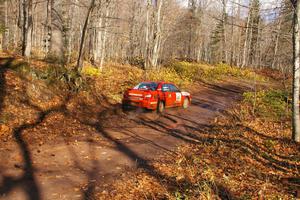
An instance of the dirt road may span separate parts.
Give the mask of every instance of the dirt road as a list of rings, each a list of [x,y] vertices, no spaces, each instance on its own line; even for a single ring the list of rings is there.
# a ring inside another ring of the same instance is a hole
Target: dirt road
[[[221,87],[216,85],[202,85],[197,87],[193,93],[193,105],[186,110],[180,109],[169,109],[161,116],[151,112],[133,111],[124,114],[117,108],[112,108],[115,112],[102,112],[98,114],[98,121],[80,121],[88,128],[78,130],[78,137],[68,138],[61,137],[49,142],[36,142],[30,145],[22,140],[5,144],[0,147],[0,199],[10,199],[14,200],[25,199],[89,199],[89,195],[94,192],[104,192],[107,184],[119,178],[126,170],[140,168],[151,170],[151,162],[164,154],[174,155],[178,146],[185,143],[194,143],[193,135],[188,133],[192,130],[207,126],[216,116],[236,103],[241,93],[241,86],[237,87],[235,83],[224,83]],[[55,127],[59,130],[63,131],[63,127]],[[66,122],[64,126],[70,126]]]

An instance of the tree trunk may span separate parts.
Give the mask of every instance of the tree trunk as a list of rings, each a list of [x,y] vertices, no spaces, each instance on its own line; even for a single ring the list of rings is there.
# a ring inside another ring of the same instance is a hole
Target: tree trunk
[[[156,68],[158,64],[158,60],[160,51],[161,41],[161,14],[163,3],[164,0],[160,0],[159,3],[157,11],[156,26],[155,38],[154,43],[153,52],[152,54],[151,65]]]
[[[279,43],[280,33],[282,20],[280,17],[278,26],[277,30],[275,43],[274,54],[271,67],[273,68],[271,69],[275,69],[276,59],[277,61],[277,55]]]
[[[96,62],[100,62],[100,59],[99,58],[101,54],[101,46],[102,42],[101,44],[102,38],[102,32],[101,28],[103,23],[103,19],[100,15],[100,18],[98,22],[98,30],[96,34],[96,42],[94,55],[94,59]]]
[[[233,66],[235,57],[234,52],[235,52],[234,45],[234,20],[232,16],[231,20],[231,43],[230,58],[230,66]],[[235,7],[232,4],[232,15],[233,17],[234,15]]]
[[[262,58],[261,54],[262,44],[261,46],[262,41],[261,43],[262,39],[262,35],[263,27],[261,25],[261,21],[259,21],[258,26],[257,40],[256,49],[257,49],[256,52],[255,65],[256,69],[257,67],[260,68],[261,66],[261,56]]]
[[[193,27],[194,21],[196,5],[194,4],[196,4],[195,0],[189,0],[188,3],[190,5],[188,5],[190,14],[189,19],[190,17],[189,22],[189,32],[188,47],[187,54],[189,59],[193,59],[192,50],[192,49],[194,46],[193,42],[194,26]]]
[[[151,28],[150,18],[150,14],[151,0],[147,0],[147,4],[146,19],[146,26],[145,43],[145,51],[144,55],[145,69],[148,69],[150,66],[150,38],[149,40]]]
[[[46,56],[49,52],[50,43],[51,35],[51,28],[52,20],[51,16],[52,6],[52,0],[47,0],[47,4],[46,19],[46,23],[44,29],[45,29],[44,34],[44,40],[43,38],[44,43],[43,45],[45,54]]]
[[[76,6],[74,5],[72,5],[69,13],[70,20],[69,29],[68,45],[67,50],[67,63],[70,63],[71,62],[72,54],[72,46],[73,42],[74,38],[73,40],[75,34],[74,33],[74,19],[73,19],[77,10],[76,11]],[[77,4],[77,0],[74,0],[74,4]],[[72,0],[70,1],[73,2]]]
[[[3,31],[5,31],[2,38],[3,43],[2,44],[3,49],[6,50],[8,49],[9,40],[9,36],[8,21],[8,1],[6,1],[4,2],[5,16],[4,24],[5,28],[4,26],[5,30]]]
[[[237,60],[236,64],[239,68],[240,67],[241,59],[241,54],[240,50],[241,44],[241,39],[242,29],[241,29],[238,27],[237,26],[238,32],[237,30],[238,38],[237,54]],[[240,23],[240,18],[241,12],[240,5],[241,1],[240,3],[241,0],[238,1],[237,20],[239,25]]]
[[[101,72],[102,71],[105,57],[106,55],[106,44],[107,36],[108,20],[109,12],[110,10],[109,5],[107,5],[106,10],[106,12],[104,20],[104,29],[103,38],[101,42],[101,55],[100,64],[99,68]]]
[[[50,52],[50,56],[54,58],[55,60],[55,62],[62,63],[63,63],[64,59],[64,51],[63,32],[63,28],[62,15],[61,17],[62,11],[62,4],[60,1],[52,0],[51,5],[51,33]]]
[[[226,10],[227,4],[227,0],[222,0],[223,7],[222,20],[222,50],[223,48],[222,53],[223,54],[222,57],[224,58],[222,58],[225,63],[228,63],[227,48],[227,42],[226,31],[227,15]]]
[[[29,57],[31,56],[32,42],[33,23],[32,10],[32,1],[30,0],[27,3],[27,12],[28,16],[27,16],[26,33],[26,44],[24,53],[25,57]]]
[[[245,39],[243,49],[242,63],[241,67],[244,68],[246,66],[247,62],[247,58],[248,54],[247,55],[248,50],[247,52],[248,46],[248,40],[249,28],[251,19],[250,10],[249,12],[246,26]]]
[[[25,56],[26,42],[26,37],[27,39],[26,35],[27,27],[26,28],[27,20],[27,11],[26,9],[27,5],[26,0],[22,0],[20,3],[22,4],[22,31],[22,56]]]
[[[90,16],[94,8],[95,4],[95,0],[91,0],[90,6],[89,6],[85,21],[82,31],[82,33],[80,42],[79,53],[77,61],[77,69],[79,73],[81,72],[83,65],[83,53],[84,47],[85,37],[87,30],[87,29],[89,22]]]
[[[294,4],[297,4],[293,7],[295,8],[294,12],[294,16],[293,20],[294,24],[293,29],[293,59],[294,63],[293,72],[293,109],[292,107],[293,112],[293,116],[292,120],[293,124],[293,140],[297,142],[300,142],[300,129],[299,102],[299,98],[300,92],[299,94],[300,82],[299,83],[300,73],[300,44],[299,26],[300,18],[300,2],[299,0]]]
[[[22,11],[22,23],[21,27],[22,31],[22,56],[29,57],[31,53],[32,41],[32,31],[33,27],[32,10],[32,0],[23,0],[19,3],[23,4],[21,5]]]
[[[203,10],[201,9],[203,9],[199,4],[199,7],[197,9],[196,18],[197,22],[196,27],[197,32],[196,35],[198,39],[197,40],[197,45],[196,43],[197,47],[196,56],[196,61],[199,62],[202,60],[203,46],[203,39],[201,34],[203,30],[202,29],[202,20]]]
[[[3,34],[0,34],[0,52],[3,51]]]
[[[32,32],[33,30],[32,17],[29,17],[28,20],[28,25],[26,33],[26,44],[24,54],[25,57],[29,57],[31,56],[32,42]]]

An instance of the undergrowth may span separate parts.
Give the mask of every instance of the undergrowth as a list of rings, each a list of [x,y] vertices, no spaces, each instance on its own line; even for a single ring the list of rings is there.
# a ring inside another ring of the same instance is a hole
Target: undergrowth
[[[260,117],[268,120],[275,121],[285,121],[291,117],[291,94],[285,91],[281,90],[261,90],[263,91],[253,92],[245,92],[243,96],[244,96],[244,101],[245,105],[244,108],[248,114],[250,114],[254,117]]]
[[[169,64],[168,68],[174,69],[178,74],[180,77],[186,80],[191,82],[196,81],[207,81],[211,82],[215,81],[219,81],[229,77],[233,77],[237,78],[251,80],[264,81],[267,79],[266,78],[248,69],[242,69],[237,67],[233,67],[223,63],[220,63],[214,66],[212,65],[198,63],[182,62],[174,62],[170,64]]]
[[[46,62],[35,60],[28,63],[15,59],[11,65],[13,70],[24,76],[29,76],[34,79],[42,80],[49,85],[66,88],[72,91],[87,90],[93,93],[96,93],[106,97],[111,103],[120,103],[121,101],[122,95],[125,90],[132,87],[139,82],[144,81],[164,81],[174,83],[183,89],[187,89],[193,84],[198,81],[211,82],[220,81],[230,77],[251,80],[255,79],[260,80],[264,80],[264,78],[247,69],[242,69],[224,64],[219,64],[215,66],[206,64],[174,61],[159,69],[155,70],[142,70],[140,66],[136,66],[113,63],[107,63],[102,70],[86,62],[80,75],[74,66],[63,66],[55,64],[50,64]]]
[[[211,82],[220,81],[230,77],[249,80],[265,81],[265,78],[247,69],[242,69],[224,64],[219,64],[215,66],[204,64],[184,62],[176,62],[178,61],[167,64],[166,66],[156,70],[143,70],[139,67],[128,65],[123,65],[116,63],[107,63],[104,67],[103,71],[101,71],[97,68],[87,63],[84,67],[82,73],[84,76],[91,77],[95,84],[95,88],[100,87],[101,89],[96,92],[101,92],[114,102],[120,102],[124,91],[125,90],[132,87],[140,81],[162,81],[175,83],[178,86],[183,89],[187,89],[193,84],[198,81]]]
[[[20,77],[24,79],[35,80],[41,80],[50,87],[54,87],[59,88],[63,90],[77,91],[81,89],[85,88],[86,84],[83,79],[80,75],[74,68],[65,66],[50,64],[40,61],[33,61],[29,63],[22,60],[14,59],[10,65],[10,69],[17,73]]]

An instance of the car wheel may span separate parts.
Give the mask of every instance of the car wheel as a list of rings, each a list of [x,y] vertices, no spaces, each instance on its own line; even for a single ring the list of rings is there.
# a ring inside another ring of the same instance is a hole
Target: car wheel
[[[187,98],[185,98],[183,104],[183,108],[186,109],[189,107],[189,99]]]
[[[158,113],[163,113],[165,108],[164,102],[163,101],[159,101],[157,109]]]
[[[125,104],[122,104],[122,111],[125,112],[129,110],[129,106]]]
[[[123,106],[121,107],[123,112],[126,112],[127,110],[125,105],[121,105]]]

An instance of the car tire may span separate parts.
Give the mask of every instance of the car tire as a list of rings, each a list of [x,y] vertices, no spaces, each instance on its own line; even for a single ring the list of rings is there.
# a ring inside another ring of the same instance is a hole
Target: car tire
[[[186,109],[189,107],[189,103],[190,103],[188,98],[185,98],[183,102],[183,108]]]
[[[125,112],[129,110],[129,106],[125,104],[122,104],[122,111]]]
[[[165,108],[165,105],[163,101],[159,101],[158,103],[157,110],[158,113],[163,113]]]

